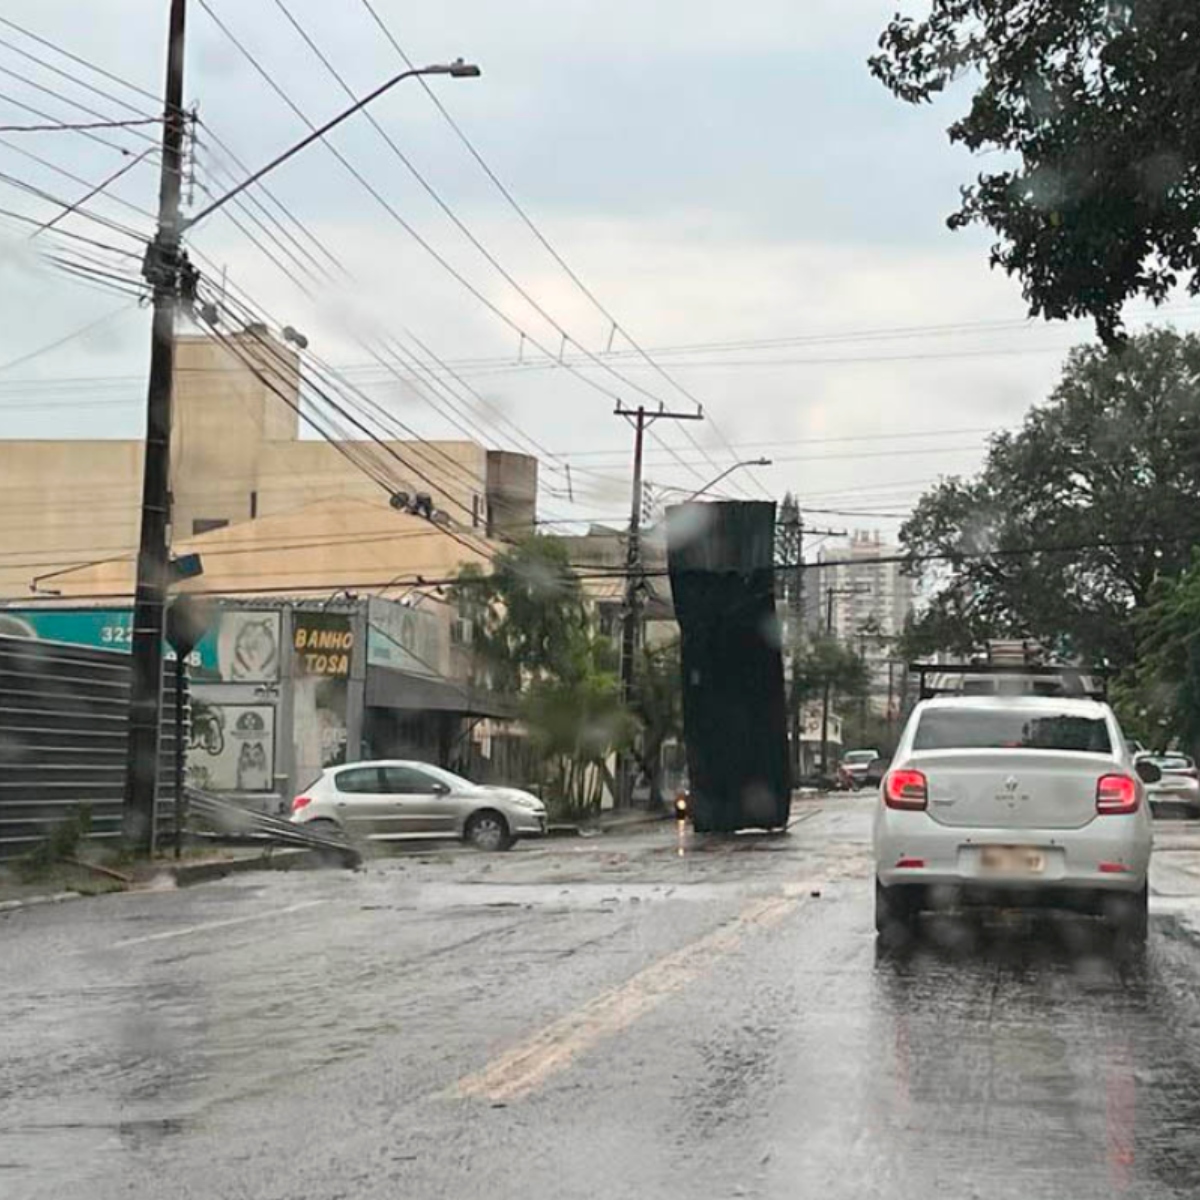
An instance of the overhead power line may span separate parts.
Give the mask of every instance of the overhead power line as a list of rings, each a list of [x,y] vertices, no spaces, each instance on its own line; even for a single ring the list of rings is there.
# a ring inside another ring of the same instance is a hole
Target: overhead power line
[[[61,347],[100,328],[122,315],[134,310],[137,305],[123,305],[54,340],[5,363],[0,364],[0,374]]]
[[[424,78],[419,80],[427,95],[475,161],[538,241],[588,300],[609,322],[614,333],[618,332],[662,379],[702,411],[704,407],[699,399],[677,381],[650,356],[584,282],[544,234],[528,213],[483,157]],[[412,61],[369,0],[362,0],[364,6],[378,27],[404,63],[412,70]],[[702,449],[685,425],[682,431],[695,449]],[[727,440],[710,415],[709,425],[722,441]],[[751,473],[757,485],[765,492],[762,483]]]
[[[608,372],[619,381],[631,387],[656,403],[662,403],[657,396],[621,375],[607,362],[593,353],[569,332],[511,273],[465,223],[406,155],[369,110],[364,110],[362,115],[425,192],[485,260],[526,303],[553,328],[562,340],[563,346],[574,345],[590,363]],[[287,7],[283,0],[273,0],[286,19],[316,57],[351,99],[356,99],[356,93]]]
[[[135,85],[90,61],[68,51],[51,41],[8,18],[0,16],[0,24],[12,29],[34,42],[51,49],[68,59],[91,70],[102,77],[126,87],[156,104],[162,104],[161,97],[152,92]]]
[[[302,274],[311,275],[310,266],[316,266],[320,271],[319,280],[328,279],[327,271],[278,219],[249,191],[244,206],[241,198],[235,201],[238,208]],[[227,208],[224,213],[241,233],[295,284],[312,297],[312,292],[274,252],[258,241]],[[340,271],[345,274],[345,268],[337,259],[270,191],[264,184],[259,184],[261,189],[279,209],[322,254]],[[79,79],[77,75],[52,67],[56,72],[135,114],[146,115],[138,108],[104,90]],[[416,356],[410,352],[392,346],[392,352],[410,356],[415,370],[424,370],[435,387],[447,396],[447,403],[453,407],[456,402],[453,391],[429,368],[423,368]],[[424,392],[413,378],[403,378],[395,372],[395,368],[376,351],[363,343],[381,365],[439,411],[435,402]],[[537,452],[545,456],[544,465],[553,470],[552,455],[532,439],[498,410],[494,410],[498,419],[511,427],[518,437],[533,441]],[[245,166],[227,145],[210,129],[205,127],[209,137],[245,172]],[[484,408],[493,409],[469,384],[459,381],[459,385],[469,391]],[[452,376],[456,373],[435,357],[414,335],[409,334],[426,352],[433,356],[443,370]],[[474,427],[471,431],[463,430],[469,437],[481,436],[486,443],[490,436]],[[266,221],[280,232],[278,237],[255,212],[250,211],[251,206],[261,212]],[[44,64],[44,60],[18,49],[17,53],[24,53],[35,61]],[[451,415],[450,422],[462,430],[458,421]],[[103,184],[96,187],[93,192],[102,190]],[[284,245],[282,239],[286,239],[290,246]],[[207,190],[206,186],[200,181],[201,188]],[[69,56],[79,61],[78,56]],[[295,247],[298,254],[290,248]],[[66,102],[70,98],[62,97]],[[88,199],[92,193],[83,198]]]
[[[337,148],[328,138],[322,137],[321,142],[338,161],[399,226],[440,266],[494,316],[550,360],[558,356],[538,338],[530,334],[493,302],[427,240],[396,208]],[[272,90],[312,132],[316,126],[247,48],[217,15],[207,0],[198,0],[201,6],[217,26]],[[620,402],[622,397],[608,385],[590,378],[574,365],[564,363],[564,368],[587,386],[615,402]],[[619,381],[645,394],[659,404],[658,398],[613,371]],[[573,338],[569,340],[585,354],[591,353]],[[597,363],[607,371],[612,369],[597,358]],[[672,450],[668,444],[662,442],[665,450]],[[700,479],[699,472],[689,468]]]
[[[919,565],[923,563],[1018,558],[1044,554],[1070,554],[1101,550],[1142,547],[1153,550],[1170,545],[1189,545],[1192,539],[1186,535],[1123,539],[1061,544],[1052,543],[972,552],[965,551],[886,555],[869,558],[844,558],[774,564],[777,571],[811,571],[838,567],[882,564]],[[311,580],[305,584],[189,589],[194,594],[237,594],[256,595],[322,592],[336,587],[349,590],[405,587],[468,586],[491,586],[488,576],[431,578],[415,574],[406,579],[378,580]],[[589,564],[569,564],[580,581],[623,580],[628,574],[622,569],[597,569]],[[131,599],[129,592],[98,592],[63,597],[64,603],[102,599]],[[668,568],[644,568],[638,571],[639,577],[666,577]],[[0,597],[0,603],[28,602],[29,596]]]
[[[379,439],[369,426],[309,377],[302,377],[306,386],[331,410],[364,435],[378,450],[401,465],[408,475],[421,480],[435,491],[444,492],[448,500],[474,518],[474,511],[402,456],[395,447]],[[301,418],[311,424],[344,455],[354,461],[351,442],[331,436],[328,428],[314,421],[311,415],[263,372],[262,365],[246,354],[238,341],[227,336],[211,321],[206,321],[215,336],[250,369],[253,374]],[[256,346],[283,364],[285,387],[294,380],[295,366],[280,354],[269,338],[255,336]],[[477,555],[491,560],[495,552],[485,543],[478,544],[470,542],[449,524],[442,527],[444,533]],[[389,496],[400,490],[393,481],[372,475]]]
[[[161,118],[145,118],[126,120],[104,120],[80,123],[65,122],[38,124],[0,124],[0,132],[75,132],[102,129],[126,128],[150,124],[161,123]]]

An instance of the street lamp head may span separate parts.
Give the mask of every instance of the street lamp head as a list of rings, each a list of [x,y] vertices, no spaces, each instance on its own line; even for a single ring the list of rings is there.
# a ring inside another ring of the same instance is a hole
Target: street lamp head
[[[419,74],[446,74],[457,78],[478,77],[482,74],[479,66],[473,63],[467,63],[461,57],[448,64],[436,64],[422,69]]]
[[[773,460],[766,457],[763,457],[753,460],[753,465],[765,467],[772,465]]]

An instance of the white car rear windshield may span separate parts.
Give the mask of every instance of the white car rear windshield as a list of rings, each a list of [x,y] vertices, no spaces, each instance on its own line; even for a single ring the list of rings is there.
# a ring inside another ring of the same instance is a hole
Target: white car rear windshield
[[[1193,765],[1190,759],[1181,755],[1165,756],[1153,757],[1149,760],[1161,770],[1166,771],[1182,771],[1191,769]]]
[[[1035,714],[1018,709],[972,709],[943,708],[928,710],[922,714],[914,739],[913,750],[974,749],[1036,749],[1074,751],[1107,754],[1112,752],[1107,722],[1101,717],[1088,717],[1073,713],[1039,712]]]

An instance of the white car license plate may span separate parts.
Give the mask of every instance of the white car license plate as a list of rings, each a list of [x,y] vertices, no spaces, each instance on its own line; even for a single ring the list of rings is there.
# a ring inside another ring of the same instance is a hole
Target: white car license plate
[[[1045,858],[1043,852],[1032,847],[1012,846],[982,846],[980,850],[980,872],[991,875],[1030,876],[1043,874],[1045,866]]]

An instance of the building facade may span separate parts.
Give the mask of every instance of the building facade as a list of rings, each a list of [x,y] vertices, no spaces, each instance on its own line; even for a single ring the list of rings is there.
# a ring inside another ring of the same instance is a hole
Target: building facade
[[[238,525],[245,536],[266,522],[345,503],[389,507],[389,489],[415,497],[422,493],[449,524],[482,538],[534,529],[537,488],[537,459],[464,441],[331,442],[301,434],[301,358],[290,347],[272,344],[269,363],[259,333],[234,334],[241,356],[264,359],[259,375],[221,342],[197,335],[177,338],[171,458],[172,548],[195,537]],[[133,554],[138,539],[143,453],[141,440],[0,440],[0,597],[7,598],[57,591],[63,569]],[[380,478],[370,478],[358,464],[368,447]],[[274,390],[259,376],[268,374]]]
[[[887,714],[889,702],[898,704],[902,664],[895,658],[895,644],[913,608],[913,579],[903,574],[899,562],[900,548],[883,541],[878,532],[854,531],[848,546],[823,548],[819,552],[816,567],[806,573],[804,584],[805,624],[810,636],[828,632],[867,661],[871,678],[870,704],[877,713]]]
[[[503,756],[514,741],[513,704],[481,687],[447,586],[468,563],[485,571],[510,537],[536,529],[537,460],[469,442],[331,442],[300,437],[301,362],[284,346],[272,348],[271,374],[282,398],[218,341],[186,336],[178,340],[171,452],[172,554],[199,554],[203,573],[172,588],[211,599],[209,630],[188,660],[194,706],[187,770],[195,784],[272,811],[329,765],[365,755],[413,756],[464,770],[483,780],[511,777]],[[126,651],[130,648],[143,455],[140,441],[0,441],[0,633]],[[262,333],[245,333],[241,353],[260,353]],[[359,467],[365,447],[377,468],[367,475]],[[280,376],[280,356],[293,370]]]

